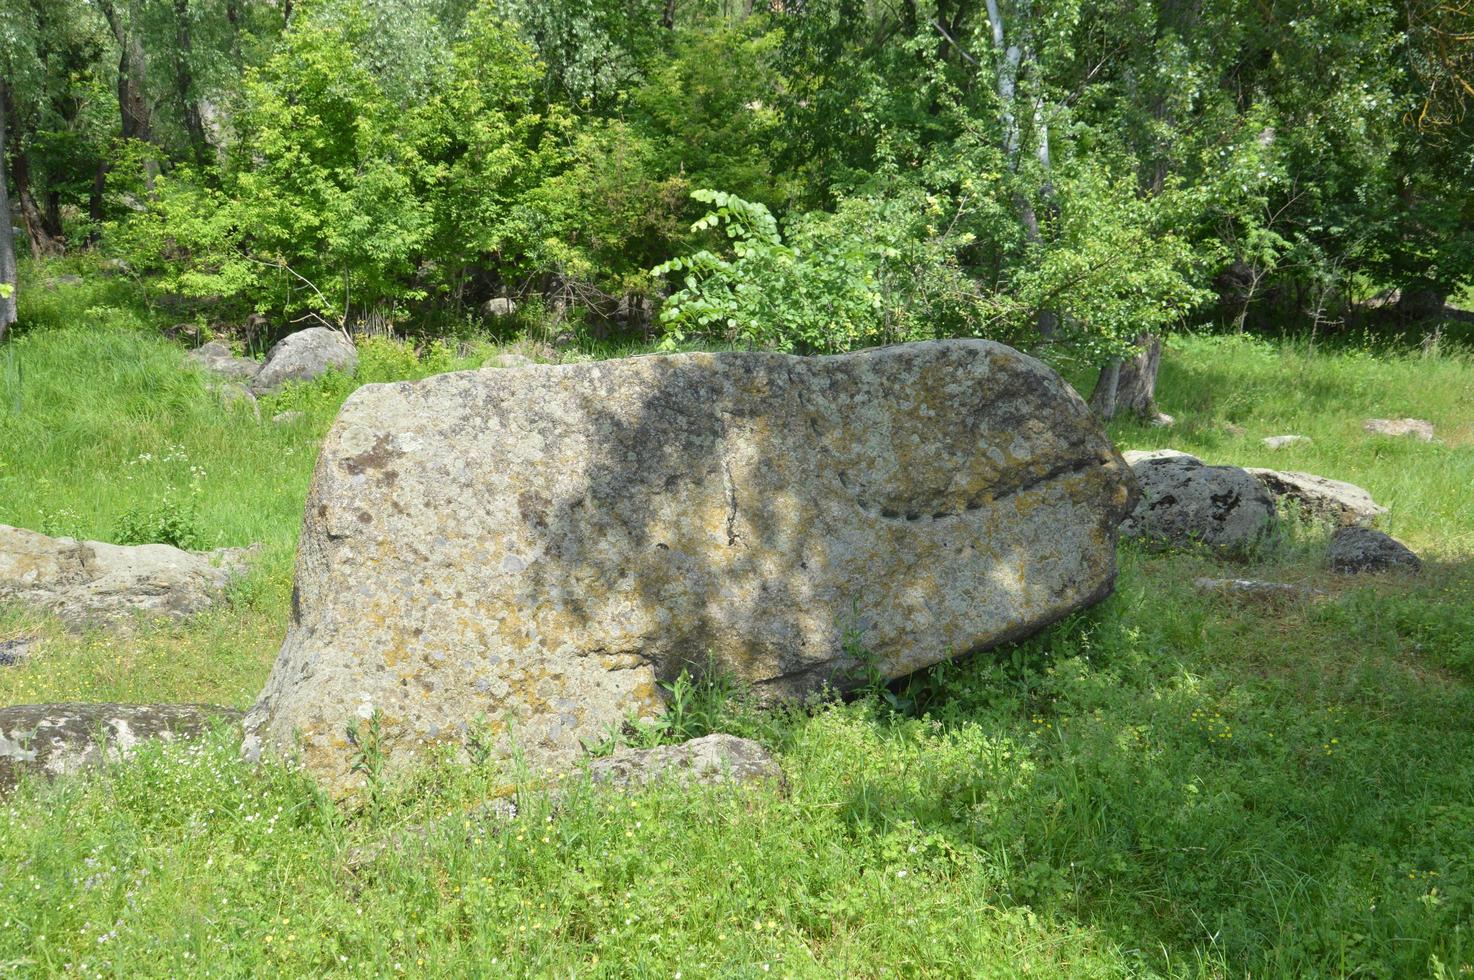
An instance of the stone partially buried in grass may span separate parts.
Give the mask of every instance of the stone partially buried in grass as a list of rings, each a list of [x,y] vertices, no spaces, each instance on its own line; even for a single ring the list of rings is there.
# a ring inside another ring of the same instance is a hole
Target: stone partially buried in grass
[[[1366,490],[1353,484],[1307,473],[1282,471],[1260,468],[1248,468],[1248,472],[1261,482],[1278,501],[1290,501],[1296,504],[1302,517],[1325,521],[1340,526],[1369,525],[1387,513],[1387,509],[1377,504]]]
[[[1423,564],[1416,554],[1399,541],[1380,531],[1361,527],[1346,527],[1338,530],[1332,537],[1328,550],[1328,565],[1332,571],[1343,574],[1354,574],[1395,570],[1410,572],[1419,572]]]
[[[448,374],[413,383],[366,386],[350,397],[326,440],[307,502],[288,637],[248,724],[247,751],[300,749],[306,766],[339,796],[359,785],[353,759],[371,744],[391,771],[410,767],[438,742],[461,754],[472,739],[504,757],[516,748],[534,769],[565,766],[614,726],[664,709],[657,682],[710,660],[767,699],[793,697],[877,674],[890,677],[1026,635],[1110,593],[1115,577],[1115,527],[1134,501],[1134,481],[1084,402],[1050,368],[1012,349],[984,341],[947,340],[816,359],[761,353],[692,354]]]
[[[223,549],[208,553],[189,552],[164,544],[125,546],[63,537],[55,538],[31,531],[0,524],[0,601],[11,601],[53,612],[70,626],[124,620],[136,614],[181,617],[204,611],[219,601],[230,582],[244,571],[247,549]]]
[[[1429,421],[1412,418],[1402,418],[1400,419],[1368,419],[1363,426],[1364,430],[1370,433],[1394,437],[1411,437],[1424,442],[1431,442],[1434,438],[1434,425]]]
[[[1278,450],[1299,444],[1310,444],[1310,438],[1302,435],[1288,434],[1266,437],[1261,440],[1262,444],[1272,450]]]
[[[185,358],[187,362],[220,377],[233,380],[248,382],[255,378],[262,368],[262,364],[254,360],[235,356],[228,345],[220,341],[211,341],[187,353]]]
[[[1274,529],[1277,519],[1274,501],[1262,484],[1244,469],[1232,466],[1208,466],[1196,457],[1176,450],[1167,449],[1154,451],[1129,451],[1124,455],[1141,485],[1141,500],[1121,527],[1122,533],[1159,546],[1186,548],[1204,546],[1238,555],[1250,551]]]
[[[332,368],[350,375],[357,367],[357,352],[351,340],[341,332],[324,327],[314,327],[290,334],[274,345],[267,353],[265,362],[250,384],[255,394],[270,394],[280,390],[287,382],[304,382],[314,380]]]
[[[48,777],[71,775],[107,762],[123,760],[142,743],[149,740],[169,741],[197,737],[211,730],[213,725],[239,722],[241,711],[213,705],[169,704],[61,703],[12,706],[0,709],[0,794],[11,790],[26,770]]]

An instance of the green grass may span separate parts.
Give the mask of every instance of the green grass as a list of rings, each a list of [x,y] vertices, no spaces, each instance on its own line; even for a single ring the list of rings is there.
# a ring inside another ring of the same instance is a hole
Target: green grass
[[[556,814],[531,786],[519,795],[524,816],[504,831],[463,818],[506,781],[503,772],[432,767],[359,813],[329,805],[300,772],[239,764],[229,731],[196,746],[150,748],[129,764],[53,785],[29,783],[0,807],[0,974],[207,975],[866,976],[1457,976],[1474,970],[1474,454],[1474,370],[1467,355],[1353,351],[1239,339],[1181,338],[1168,349],[1159,391],[1175,429],[1117,428],[1123,446],[1184,448],[1209,460],[1308,470],[1362,484],[1392,509],[1387,526],[1430,559],[1423,576],[1341,581],[1321,567],[1322,531],[1302,530],[1259,571],[1201,556],[1126,553],[1116,595],[1026,643],[924,673],[893,693],[900,715],[871,698],[771,716],[731,703],[723,727],[761,739],[780,756],[789,787],[738,793],[652,791],[624,798],[575,789]],[[179,366],[180,350],[139,330],[69,318],[24,331],[10,349],[23,366],[20,412],[0,410],[0,522],[110,536],[128,511],[183,499],[209,544],[265,543],[261,565],[223,609],[183,624],[77,636],[19,609],[0,613],[0,637],[35,631],[44,639],[30,664],[0,670],[0,704],[59,699],[202,700],[245,705],[261,686],[286,623],[291,557],[316,445],[352,382],[338,377],[262,405],[267,422],[223,410],[209,389]],[[1322,600],[1224,600],[1199,596],[1189,583],[1202,575],[1257,574],[1318,585]],[[362,375],[383,380],[476,361],[383,348],[365,351]],[[1367,416],[1428,417],[1443,441],[1431,445],[1373,437],[1359,428]],[[424,824],[433,832],[359,865],[351,850]],[[1287,431],[1312,436],[1312,445],[1270,453],[1257,440]],[[300,424],[274,427],[269,416],[290,406],[308,413]]]

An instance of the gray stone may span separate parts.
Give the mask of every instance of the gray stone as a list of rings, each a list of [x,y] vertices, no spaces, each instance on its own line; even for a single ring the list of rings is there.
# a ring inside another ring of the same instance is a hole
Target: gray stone
[[[238,723],[242,712],[231,708],[193,704],[54,703],[0,708],[0,794],[13,789],[23,772],[33,772],[50,778],[69,775],[128,757],[141,743],[150,740],[170,741],[195,738],[210,731],[213,725]]]
[[[254,360],[235,356],[229,346],[220,341],[211,341],[187,353],[185,358],[188,363],[224,378],[248,381],[256,377],[262,368],[262,364]]]
[[[1387,509],[1377,504],[1366,490],[1353,484],[1307,473],[1259,468],[1248,468],[1248,472],[1261,482],[1277,500],[1296,502],[1301,516],[1311,519],[1327,521],[1336,525],[1369,525],[1387,513]]]
[[[163,544],[123,546],[64,537],[56,538],[0,524],[0,601],[12,601],[54,612],[70,625],[121,620],[136,614],[184,617],[214,606],[231,580],[243,571],[248,552],[241,549],[224,549],[209,553],[188,552]]]
[[[299,410],[292,410],[278,413],[273,416],[271,421],[275,424],[282,425],[297,423],[305,418],[305,413]]]
[[[228,411],[233,411],[239,408],[250,412],[258,423],[261,419],[261,412],[258,400],[248,387],[239,383],[232,383],[219,387],[219,396],[222,406]]]
[[[1399,541],[1380,531],[1362,527],[1343,527],[1333,534],[1328,550],[1328,565],[1332,571],[1342,574],[1354,574],[1395,570],[1418,572],[1423,564],[1416,554]]]
[[[0,640],[0,667],[18,666],[30,656],[33,647],[37,641],[34,637],[21,636],[8,639]]]
[[[1223,579],[1203,577],[1195,580],[1195,586],[1202,591],[1234,596],[1264,598],[1285,598],[1316,597],[1326,595],[1323,591],[1312,587],[1296,584],[1244,579]]]
[[[324,327],[314,327],[290,334],[270,348],[263,366],[250,385],[257,394],[273,393],[289,382],[304,382],[316,379],[331,369],[350,374],[357,368],[357,352],[351,340],[342,332]]]
[[[512,299],[504,297],[498,297],[486,301],[482,306],[483,315],[491,317],[506,317],[515,313],[517,309],[517,303]]]
[[[1363,430],[1376,434],[1395,437],[1411,436],[1423,442],[1431,442],[1434,437],[1434,425],[1429,421],[1411,418],[1400,419],[1369,419],[1364,423]]]
[[[637,788],[661,781],[669,781],[681,786],[733,784],[766,781],[781,784],[783,777],[782,770],[768,752],[756,742],[727,734],[717,733],[676,745],[642,749],[621,747],[610,756],[591,760],[587,769],[593,782],[622,789]]]
[[[1266,437],[1261,440],[1262,444],[1273,451],[1299,444],[1311,444],[1311,438],[1301,435],[1288,434],[1284,435]]]
[[[1141,498],[1134,511],[1121,526],[1121,534],[1168,547],[1191,547],[1200,545],[1231,553],[1245,553],[1272,532],[1278,520],[1273,499],[1258,480],[1240,467],[1206,465],[1195,457],[1172,449],[1149,452],[1129,451],[1123,455],[1141,484]]]
[[[348,725],[376,716],[388,769],[408,768],[437,742],[461,754],[473,733],[504,758],[516,747],[534,769],[566,766],[613,725],[664,710],[657,681],[710,658],[767,699],[801,696],[825,685],[849,687],[867,670],[897,677],[944,659],[1024,636],[1109,594],[1115,577],[1115,527],[1134,502],[1134,481],[1087,406],[1055,372],[1010,348],[984,341],[943,341],[820,358],[739,352],[642,357],[606,362],[453,373],[410,383],[365,386],[350,397],[326,439],[307,502],[288,637],[249,721],[247,751],[300,749],[304,763],[337,795],[353,792]]]

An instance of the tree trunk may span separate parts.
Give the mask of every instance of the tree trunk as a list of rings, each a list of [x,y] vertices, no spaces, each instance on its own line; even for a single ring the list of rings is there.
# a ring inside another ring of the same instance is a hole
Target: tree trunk
[[[100,158],[94,173],[94,177],[89,195],[89,218],[95,227],[90,235],[90,240],[95,242],[99,235],[98,228],[104,218],[104,211],[106,180],[110,165],[106,156]]]
[[[12,141],[9,150],[10,176],[15,185],[16,198],[33,256],[38,258],[56,254],[61,250],[59,244],[50,234],[41,208],[37,203],[31,190],[29,158],[17,136],[21,132],[20,119],[8,87],[0,91],[0,113],[6,116],[8,134]]]
[[[1018,117],[1019,99],[1017,88],[1021,72],[1032,64],[1034,56],[1030,42],[1030,26],[1025,12],[1019,29],[1010,35],[1005,26],[1002,10],[997,0],[986,0],[985,4],[995,57],[996,93],[1002,108],[1003,148],[1006,164],[1011,172],[1018,173],[1023,131]],[[1043,242],[1038,215],[1031,196],[1021,191],[1014,195],[1014,204],[1027,241],[1032,246],[1042,246]],[[1043,106],[1037,103],[1034,107],[1035,121],[1040,125],[1038,158],[1045,175],[1045,182],[1041,190],[1047,199],[1052,193],[1048,175],[1051,164],[1047,129],[1044,125]],[[1037,331],[1043,340],[1052,340],[1058,335],[1059,317],[1056,311],[1040,309],[1035,314]],[[960,4],[955,29],[959,29],[964,4]]]
[[[5,156],[6,133],[4,112],[0,112],[0,284],[9,285],[8,295],[0,298],[0,340],[3,340],[9,326],[17,317],[16,287],[17,280],[11,208],[8,191],[8,182],[3,164]],[[0,98],[8,99],[8,89],[0,78]]]
[[[1162,346],[1161,337],[1143,332],[1135,339],[1139,352],[1130,358],[1113,360],[1102,368],[1090,401],[1091,406],[1102,419],[1110,420],[1122,414],[1129,414],[1158,425],[1169,425],[1174,420],[1157,410],[1154,397]]]
[[[186,130],[196,162],[203,168],[209,161],[209,147],[206,138],[199,103],[195,96],[191,65],[192,45],[189,24],[188,0],[174,0],[174,9],[176,20],[176,39],[177,45],[175,78],[177,95],[180,101]]]
[[[117,77],[117,96],[121,120],[121,133],[123,138],[153,143],[152,108],[144,91],[146,76],[146,62],[142,44],[121,18],[112,0],[99,0],[98,4],[119,46],[119,57]],[[157,163],[148,159],[144,165],[145,186],[151,195],[157,171]]]

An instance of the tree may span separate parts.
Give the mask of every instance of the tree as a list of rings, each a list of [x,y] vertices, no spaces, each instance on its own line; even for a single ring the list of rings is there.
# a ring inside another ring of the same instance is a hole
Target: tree
[[[14,250],[14,234],[11,222],[11,209],[4,167],[0,165],[0,340],[3,340],[8,328],[17,319],[17,274]],[[6,131],[4,114],[0,112],[0,161],[4,161],[6,148]],[[4,80],[0,78],[0,98],[6,94],[8,88]]]

